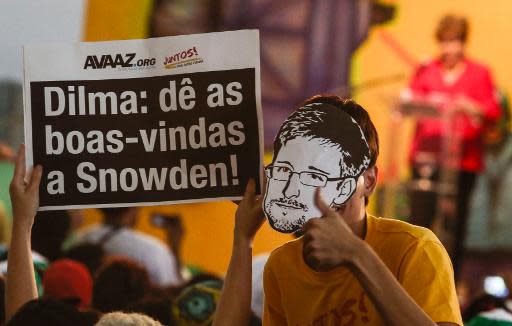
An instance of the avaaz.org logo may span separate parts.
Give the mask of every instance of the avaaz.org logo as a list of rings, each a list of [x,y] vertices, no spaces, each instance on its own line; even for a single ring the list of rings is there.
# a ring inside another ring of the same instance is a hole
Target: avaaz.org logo
[[[146,58],[136,59],[136,53],[127,53],[125,54],[113,54],[93,55],[89,55],[86,57],[83,69],[96,69],[117,68],[125,70],[144,69],[149,69],[154,68],[156,62],[156,58]]]

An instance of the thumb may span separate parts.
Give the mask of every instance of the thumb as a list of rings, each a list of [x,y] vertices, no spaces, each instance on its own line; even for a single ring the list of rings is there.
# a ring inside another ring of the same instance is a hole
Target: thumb
[[[323,199],[321,195],[321,189],[320,187],[315,189],[315,204],[322,214],[322,216],[326,217],[331,216],[335,216],[335,213]]]

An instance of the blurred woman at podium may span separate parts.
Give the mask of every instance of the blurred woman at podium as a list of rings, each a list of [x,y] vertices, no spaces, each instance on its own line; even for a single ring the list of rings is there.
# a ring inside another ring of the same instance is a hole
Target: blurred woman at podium
[[[419,67],[415,73],[404,96],[404,103],[419,103],[426,107],[434,108],[435,115],[417,115],[416,129],[410,150],[410,160],[412,168],[411,215],[411,223],[431,228],[436,217],[442,216],[449,236],[448,247],[451,254],[456,275],[460,268],[466,225],[469,196],[474,185],[476,175],[483,170],[483,133],[486,127],[496,122],[501,114],[495,93],[495,86],[488,68],[466,56],[465,49],[469,29],[467,18],[455,15],[446,15],[439,23],[435,34],[439,47],[439,54],[436,59]]]

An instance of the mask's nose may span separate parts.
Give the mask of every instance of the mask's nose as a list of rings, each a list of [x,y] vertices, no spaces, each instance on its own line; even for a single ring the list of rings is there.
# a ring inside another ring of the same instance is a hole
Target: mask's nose
[[[299,174],[295,173],[293,173],[287,183],[283,191],[285,198],[289,198],[298,197],[300,194],[300,188]]]

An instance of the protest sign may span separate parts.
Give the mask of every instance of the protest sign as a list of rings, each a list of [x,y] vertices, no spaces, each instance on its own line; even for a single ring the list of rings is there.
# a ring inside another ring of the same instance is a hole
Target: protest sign
[[[45,44],[24,46],[24,62],[25,138],[27,153],[27,166],[41,164],[44,170],[40,193],[40,210],[75,208],[149,205],[229,199],[240,199],[249,178],[254,178],[259,186],[262,163],[262,129],[258,32],[248,30],[139,40],[70,44]]]

